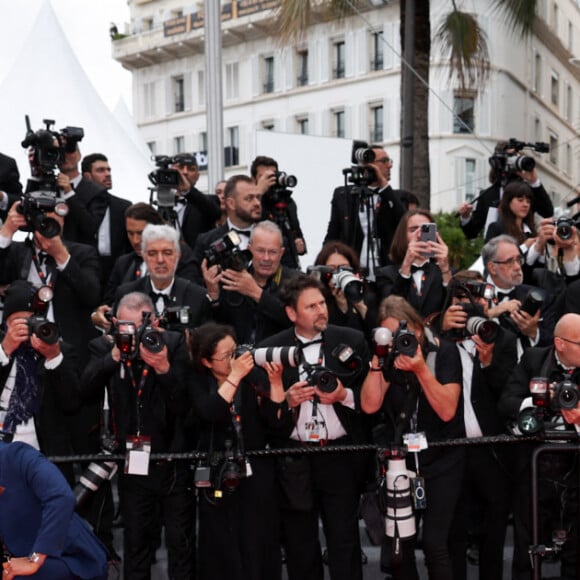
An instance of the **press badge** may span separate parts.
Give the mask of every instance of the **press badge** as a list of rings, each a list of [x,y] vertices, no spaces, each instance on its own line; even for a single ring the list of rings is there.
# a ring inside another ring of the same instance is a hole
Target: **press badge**
[[[126,446],[126,456],[124,473],[134,475],[148,475],[151,450],[151,438],[147,436],[128,436]]]
[[[321,434],[324,427],[324,422],[313,419],[310,421],[306,422],[305,427],[307,438],[307,442],[312,443],[319,443],[321,439]]]
[[[408,451],[416,453],[420,451],[428,448],[427,438],[424,432],[419,432],[417,433],[408,433],[403,435],[403,442],[406,446]]]

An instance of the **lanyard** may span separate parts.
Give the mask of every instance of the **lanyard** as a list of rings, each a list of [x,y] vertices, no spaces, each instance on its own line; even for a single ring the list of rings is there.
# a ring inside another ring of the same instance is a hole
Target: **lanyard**
[[[133,388],[136,392],[136,400],[137,436],[141,436],[141,399],[145,382],[149,374],[150,367],[145,363],[140,376],[139,383],[138,385],[133,372],[132,361],[128,360],[124,363],[128,371],[131,383]]]

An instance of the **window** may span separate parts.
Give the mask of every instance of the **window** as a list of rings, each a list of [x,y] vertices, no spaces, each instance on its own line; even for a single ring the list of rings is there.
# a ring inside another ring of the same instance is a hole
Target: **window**
[[[265,57],[263,60],[263,77],[264,81],[263,86],[263,93],[274,93],[274,57]]]
[[[567,84],[566,86],[565,97],[564,113],[564,117],[567,121],[571,122],[573,117],[573,94],[571,85]]]
[[[534,135],[535,141],[542,141],[542,129],[541,122],[539,117],[534,118]]]
[[[472,158],[465,158],[465,182],[464,186],[465,196],[465,201],[470,202],[474,199],[477,194],[476,165],[476,160]]]
[[[568,21],[568,28],[567,43],[567,47],[570,52],[573,52],[573,42],[574,32],[573,25],[571,21]]]
[[[226,87],[225,96],[227,100],[236,99],[239,97],[239,67],[238,62],[226,64]]]
[[[174,113],[183,112],[185,109],[185,94],[184,77],[182,76],[172,77],[173,94],[174,100]]]
[[[559,9],[558,4],[554,1],[552,12],[552,28],[553,30],[556,35],[558,34],[559,20]]]
[[[157,154],[157,148],[155,140],[150,142],[147,142],[147,146],[153,156]]]
[[[341,79],[345,77],[345,41],[339,41],[334,43],[333,48],[334,53],[333,74],[333,79]]]
[[[303,116],[305,117],[297,117],[296,121],[297,125],[298,133],[304,135],[308,135],[309,133],[309,120],[307,116]]]
[[[155,82],[150,82],[143,85],[143,112],[145,117],[151,117],[155,116],[157,112],[156,110],[155,87]]]
[[[384,47],[383,42],[383,31],[379,31],[372,34],[372,45],[371,66],[371,70],[375,71],[383,69],[383,51]]]
[[[208,138],[206,130],[199,133],[198,141],[199,139],[199,151],[202,152],[207,152],[208,150]]]
[[[383,105],[377,105],[375,106],[371,106],[370,110],[371,124],[370,128],[369,141],[372,143],[381,143],[383,140]]]
[[[554,164],[554,165],[558,165],[558,150],[559,146],[558,142],[558,138],[555,134],[551,133],[549,141],[550,147],[550,162]]]
[[[179,137],[174,137],[173,142],[173,153],[176,154],[181,153],[185,151],[185,140],[183,136],[177,136]]]
[[[275,127],[275,122],[272,120],[265,120],[267,121],[262,121],[261,125],[263,130],[273,131]]]
[[[474,97],[465,95],[456,95],[454,98],[454,108],[453,131],[456,134],[463,134],[472,133],[474,130],[474,123],[475,119],[474,110]]]
[[[570,144],[566,144],[565,159],[565,166],[564,171],[569,175],[573,174],[572,173],[572,148]]]
[[[226,136],[225,159],[225,166],[228,167],[234,166],[239,164],[239,129],[237,126],[226,128]]]
[[[542,59],[539,53],[535,52],[534,64],[533,87],[533,91],[537,94],[542,94]]]
[[[308,50],[302,50],[297,53],[297,86],[305,86],[309,83],[308,72]]]
[[[559,79],[558,74],[554,71],[552,71],[551,80],[551,103],[557,107],[559,103]]]
[[[343,138],[345,137],[345,110],[340,110],[333,113],[333,117],[334,125],[333,136]]]

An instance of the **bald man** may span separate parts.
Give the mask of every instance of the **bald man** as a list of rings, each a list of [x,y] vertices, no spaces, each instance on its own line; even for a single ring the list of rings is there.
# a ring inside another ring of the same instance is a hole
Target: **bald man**
[[[509,420],[516,422],[521,410],[534,405],[529,390],[530,380],[535,377],[545,377],[550,388],[555,384],[566,379],[570,380],[577,385],[580,381],[580,314],[568,313],[563,315],[555,325],[552,346],[526,349],[520,363],[514,369],[499,402],[500,412]],[[539,507],[543,530],[568,529],[568,538],[561,553],[561,578],[579,578],[577,567],[577,534],[578,478],[576,453],[542,453],[539,462],[539,481],[541,502]],[[531,575],[531,566],[528,551],[531,541],[531,458],[535,443],[526,443],[515,446],[512,476],[513,486],[512,490],[515,537],[512,576],[514,580],[529,579]],[[556,411],[551,419],[565,429],[580,432],[580,404],[573,409]],[[551,537],[540,537],[540,543],[551,545]],[[563,518],[559,517],[563,510]]]

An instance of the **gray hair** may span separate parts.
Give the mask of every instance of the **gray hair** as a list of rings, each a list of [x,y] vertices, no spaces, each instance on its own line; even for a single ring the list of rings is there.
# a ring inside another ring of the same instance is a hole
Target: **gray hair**
[[[279,236],[281,245],[283,244],[283,239],[282,232],[279,226],[275,223],[269,220],[265,220],[257,223],[254,227],[251,232],[249,242],[253,243],[256,231],[261,231],[275,234]]]
[[[142,235],[142,244],[141,242],[142,253],[145,254],[148,243],[160,240],[165,240],[173,243],[176,253],[180,254],[179,234],[176,229],[168,225],[163,224],[161,225],[148,224],[144,229]]]
[[[148,310],[155,314],[155,309],[152,300],[148,295],[141,292],[134,291],[125,295],[120,300],[116,308],[117,312],[122,308],[125,308],[131,311],[137,312],[141,312],[145,310]]]
[[[490,261],[494,261],[497,257],[498,250],[499,244],[504,243],[511,244],[515,246],[519,249],[518,243],[516,239],[506,234],[501,234],[489,240],[483,247],[481,251],[481,255],[484,267],[487,267],[487,265]]]

